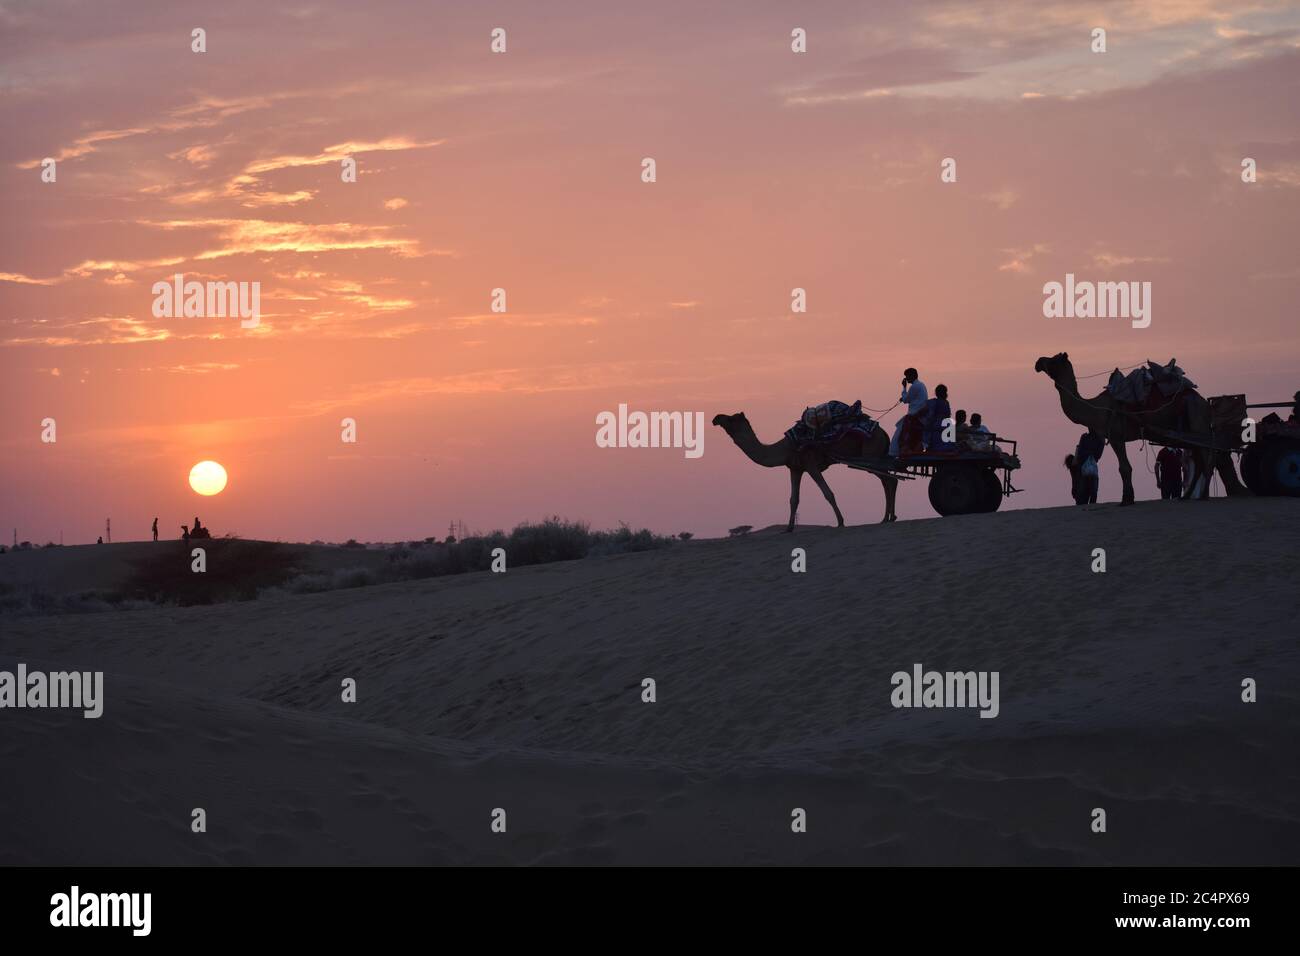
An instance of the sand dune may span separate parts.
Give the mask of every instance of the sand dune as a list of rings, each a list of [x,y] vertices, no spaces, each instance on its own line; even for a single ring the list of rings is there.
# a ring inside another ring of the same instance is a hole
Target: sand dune
[[[0,758],[18,772],[0,794],[0,863],[730,862],[1256,864],[1293,863],[1300,848],[1300,791],[1294,741],[1300,729],[1299,501],[1263,499],[1053,509],[703,541],[659,551],[245,603],[4,620],[0,665],[106,671],[105,714],[96,721],[68,711],[1,710]],[[917,663],[939,670],[998,670],[1000,715],[982,720],[974,709],[894,709],[890,676]],[[208,833],[189,832],[191,808],[208,811]],[[791,548],[807,549],[808,573],[791,573]],[[1241,702],[1242,678],[1258,681],[1259,703]],[[1107,809],[1107,833],[1089,831],[1092,808]],[[792,808],[808,811],[808,833],[791,833]],[[507,833],[489,831],[494,807],[507,810]],[[340,701],[342,678],[357,680],[357,703]],[[1106,549],[1107,573],[1090,571],[1093,548]],[[641,681],[656,680],[658,702],[642,703]]]

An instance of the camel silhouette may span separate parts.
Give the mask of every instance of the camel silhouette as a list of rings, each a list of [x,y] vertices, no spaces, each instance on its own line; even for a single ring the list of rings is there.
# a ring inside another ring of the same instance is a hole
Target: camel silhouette
[[[744,412],[732,415],[718,414],[712,420],[712,424],[722,428],[745,455],[757,464],[766,467],[785,467],[789,469],[791,481],[790,511],[787,532],[793,532],[799,502],[802,477],[806,472],[814,480],[833,509],[839,527],[843,527],[845,523],[833,493],[822,474],[827,468],[845,458],[866,457],[884,458],[888,455],[889,437],[883,428],[877,426],[864,441],[858,431],[848,431],[837,441],[827,444],[808,444],[800,446],[787,436],[773,444],[760,443]],[[885,515],[881,523],[897,520],[894,510],[898,479],[887,475],[878,475],[885,490]]]
[[[1080,397],[1075,373],[1067,353],[1061,352],[1052,357],[1039,357],[1035,364],[1035,371],[1048,374],[1057,389],[1062,409],[1067,418],[1106,439],[1115,452],[1123,488],[1121,505],[1134,503],[1134,492],[1131,478],[1132,470],[1126,450],[1126,443],[1147,438],[1144,428],[1189,432],[1207,443],[1212,441],[1211,414],[1209,403],[1196,390],[1188,389],[1184,420],[1180,420],[1179,402],[1171,401],[1151,411],[1134,410],[1118,401],[1106,391],[1091,399]],[[1217,468],[1227,494],[1233,496],[1251,494],[1239,480],[1228,452],[1192,447],[1198,474],[1207,478]]]

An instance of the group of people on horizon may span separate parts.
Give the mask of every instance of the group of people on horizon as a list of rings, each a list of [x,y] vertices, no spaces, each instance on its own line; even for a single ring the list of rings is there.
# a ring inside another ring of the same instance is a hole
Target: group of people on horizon
[[[938,384],[933,398],[929,397],[927,389],[915,368],[907,368],[903,374],[902,387],[899,403],[907,405],[907,413],[896,423],[889,449],[890,457],[898,457],[919,445],[924,451],[951,451],[964,443],[977,450],[988,450],[992,444],[991,431],[984,425],[980,413],[972,413],[968,423],[966,409],[960,409],[953,415],[948,399],[948,390],[945,384]],[[950,424],[954,426],[954,442],[945,441],[944,434]]]
[[[1096,504],[1099,487],[1099,474],[1098,465],[1107,444],[1104,438],[1089,431],[1081,435],[1074,453],[1066,456],[1064,464],[1071,476],[1072,497],[1077,505]],[[1176,500],[1182,497],[1195,471],[1188,450],[1165,445],[1156,457],[1154,472],[1162,500]]]

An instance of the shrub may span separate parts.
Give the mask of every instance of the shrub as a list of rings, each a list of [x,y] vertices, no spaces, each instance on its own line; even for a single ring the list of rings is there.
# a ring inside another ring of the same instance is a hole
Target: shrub
[[[295,575],[300,553],[290,546],[274,542],[246,541],[231,537],[205,541],[202,546],[206,552],[206,572],[198,573],[191,570],[191,545],[176,541],[135,563],[124,587],[124,597],[185,606],[256,598],[259,591],[282,584]]]

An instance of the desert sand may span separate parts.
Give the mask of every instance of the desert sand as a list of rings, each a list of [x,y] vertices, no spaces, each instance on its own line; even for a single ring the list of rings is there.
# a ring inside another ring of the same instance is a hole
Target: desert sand
[[[1255,499],[1030,510],[845,528],[772,529],[736,539],[687,542],[667,550],[223,605],[0,619],[0,666],[105,671],[104,715],[95,721],[70,710],[0,710],[0,864],[449,863],[1292,864],[1300,853],[1300,587],[1300,501]],[[940,670],[998,670],[1000,715],[982,720],[974,709],[894,709],[890,676],[917,663]],[[40,560],[90,561],[71,549],[50,549]],[[191,809],[207,811],[207,833],[190,832]],[[791,572],[793,547],[807,549],[807,573]],[[807,833],[791,832],[792,809],[807,811]],[[355,678],[358,701],[341,701],[340,681]],[[1243,678],[1258,682],[1258,702],[1241,701]],[[1107,572],[1091,571],[1093,548],[1106,549]],[[506,810],[506,833],[491,832],[493,809]],[[1096,807],[1107,811],[1106,833],[1090,829]],[[657,701],[641,701],[645,677],[656,680]],[[79,582],[108,572],[65,568]]]

